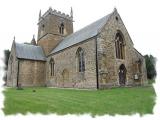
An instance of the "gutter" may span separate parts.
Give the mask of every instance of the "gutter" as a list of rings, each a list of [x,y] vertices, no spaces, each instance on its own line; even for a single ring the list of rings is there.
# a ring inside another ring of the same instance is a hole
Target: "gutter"
[[[98,49],[97,44],[97,35],[95,41],[96,53],[96,57],[95,55],[96,59],[96,72],[97,84],[97,89],[99,89],[99,81],[98,77],[99,79],[98,66],[98,54],[97,47]]]
[[[17,87],[19,87],[19,58],[18,60],[18,64],[17,77]]]

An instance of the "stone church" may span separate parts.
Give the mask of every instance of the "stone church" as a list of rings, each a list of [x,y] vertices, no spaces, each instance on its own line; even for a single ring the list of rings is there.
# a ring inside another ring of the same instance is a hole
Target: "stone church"
[[[39,12],[38,31],[38,36],[36,41],[34,36],[30,44],[21,44],[17,43],[13,40],[10,57],[9,58],[7,76],[7,86],[16,87],[20,86],[24,87],[37,86],[55,87],[70,88],[80,88],[101,89],[111,87],[125,86],[144,85],[147,79],[146,74],[145,60],[143,56],[135,48],[132,40],[116,8],[111,13],[81,29],[73,33],[73,13],[72,8],[70,15],[65,14],[50,8],[42,15]]]

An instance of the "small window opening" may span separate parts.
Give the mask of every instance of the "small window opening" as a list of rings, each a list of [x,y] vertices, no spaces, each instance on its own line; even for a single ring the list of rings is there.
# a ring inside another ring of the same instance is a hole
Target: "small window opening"
[[[54,61],[51,57],[50,64],[50,70],[51,76],[54,76]]]
[[[116,17],[117,22],[119,20],[117,16]]]
[[[59,28],[59,32],[60,34],[64,34],[64,24],[62,22]]]

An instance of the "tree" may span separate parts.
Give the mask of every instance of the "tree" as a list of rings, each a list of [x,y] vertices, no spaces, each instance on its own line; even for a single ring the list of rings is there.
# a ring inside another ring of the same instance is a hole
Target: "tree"
[[[8,62],[10,54],[10,50],[4,50],[4,70],[7,71],[8,69]],[[7,76],[6,72],[3,77],[3,79],[5,82],[6,85]]]
[[[145,55],[144,57],[146,62],[147,76],[147,78],[151,80],[155,78],[157,74],[155,66],[156,66],[156,58],[154,56],[150,55]]]
[[[4,66],[5,64],[4,69],[7,70],[8,68],[8,62],[10,54],[10,50],[4,50]]]

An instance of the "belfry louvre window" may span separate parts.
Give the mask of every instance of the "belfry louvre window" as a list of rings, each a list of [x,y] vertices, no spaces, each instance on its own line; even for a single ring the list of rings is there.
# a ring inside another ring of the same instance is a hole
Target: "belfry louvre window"
[[[85,64],[84,51],[82,48],[78,48],[77,53],[78,60],[77,58],[78,62],[77,60],[78,66],[79,73],[80,72],[84,72],[85,70]]]
[[[53,76],[54,76],[54,61],[51,57],[50,62],[50,75]]]
[[[116,54],[116,58],[121,59],[125,59],[125,47],[124,40],[121,33],[119,31],[116,35],[115,40],[115,44]]]
[[[64,24],[62,22],[59,28],[59,32],[60,34],[64,34]]]

